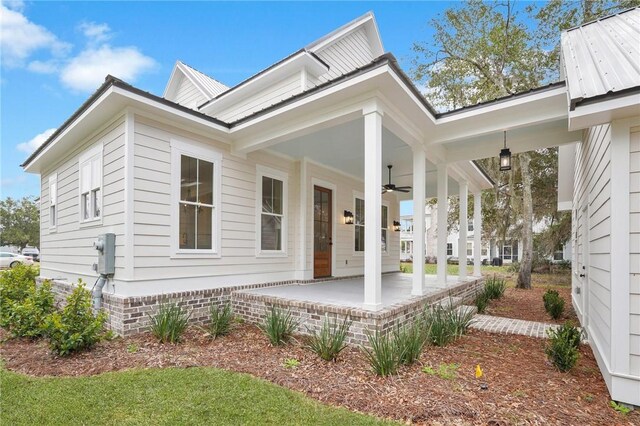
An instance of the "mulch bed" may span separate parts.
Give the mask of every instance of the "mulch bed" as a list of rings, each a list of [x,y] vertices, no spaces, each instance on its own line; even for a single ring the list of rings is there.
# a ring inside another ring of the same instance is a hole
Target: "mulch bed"
[[[498,300],[492,300],[486,309],[485,314],[489,315],[533,321],[560,324],[570,319],[574,324],[578,325],[578,320],[572,305],[570,287],[553,287],[565,301],[565,307],[564,312],[561,318],[557,320],[552,319],[550,315],[545,311],[542,298],[548,287],[534,286],[532,289],[526,290],[509,287],[505,290],[504,296]]]
[[[543,351],[544,341],[523,336],[491,334],[474,330],[450,346],[443,348],[427,347],[417,365],[402,368],[397,376],[379,378],[372,373],[360,349],[353,347],[347,348],[336,363],[324,362],[298,342],[282,347],[271,347],[259,328],[242,323],[227,337],[211,341],[199,328],[190,328],[180,345],[160,344],[148,334],[102,342],[94,350],[62,359],[50,355],[46,342],[15,339],[5,341],[0,345],[1,355],[7,369],[34,376],[82,376],[134,368],[149,368],[211,366],[250,374],[303,393],[322,402],[381,417],[422,424],[447,425],[555,424],[568,425],[584,424],[603,425],[640,424],[640,412],[624,416],[608,408],[609,396],[589,346],[583,345],[578,365],[569,373],[559,373],[547,361]],[[440,364],[458,364],[457,378],[447,379],[421,372],[422,366],[432,366],[436,371]],[[475,364],[481,364],[489,390],[482,390],[474,375]],[[292,357],[301,362],[296,368],[285,368],[283,362]],[[6,338],[6,333],[0,331],[0,338]]]

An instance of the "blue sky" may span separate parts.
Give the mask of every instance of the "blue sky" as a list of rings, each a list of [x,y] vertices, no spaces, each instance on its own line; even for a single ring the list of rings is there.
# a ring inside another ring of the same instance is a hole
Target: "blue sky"
[[[429,37],[428,20],[449,5],[444,2],[401,3],[397,2],[306,3],[136,2],[36,2],[2,1],[2,63],[0,84],[1,114],[1,197],[39,196],[38,176],[24,174],[19,165],[55,128],[65,121],[102,82],[105,75],[110,73],[154,94],[162,95],[174,63],[179,59],[228,85],[233,85],[347,22],[371,10],[375,13],[385,48],[396,55],[405,70],[409,69],[412,42]]]

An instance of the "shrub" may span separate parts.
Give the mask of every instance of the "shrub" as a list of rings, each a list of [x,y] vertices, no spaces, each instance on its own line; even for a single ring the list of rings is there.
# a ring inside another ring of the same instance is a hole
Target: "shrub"
[[[95,316],[92,310],[91,292],[85,288],[80,279],[78,285],[66,299],[66,304],[62,311],[55,312],[48,316],[45,322],[45,334],[49,339],[51,348],[54,353],[62,356],[66,356],[73,352],[91,348],[105,336],[104,324],[107,318],[106,313],[102,310]]]
[[[38,274],[38,268],[34,268],[26,265],[21,264],[0,274],[0,326],[6,329],[15,305],[24,302],[28,297],[34,293],[35,289],[35,279]]]
[[[375,374],[382,376],[386,376],[395,374],[399,365],[398,353],[395,345],[389,334],[380,334],[376,331],[375,335],[367,331],[366,334],[371,348],[363,348],[366,357]]]
[[[210,316],[211,320],[208,330],[212,338],[228,335],[231,329],[233,318],[232,308],[230,303],[227,303],[223,306],[215,305],[213,302],[210,307]]]
[[[399,364],[408,365],[413,364],[419,357],[426,342],[426,333],[419,322],[415,322],[415,323],[401,327],[395,327],[393,334],[393,341]]]
[[[574,367],[579,357],[579,346],[582,335],[581,331],[569,322],[567,322],[556,329],[549,329],[547,332],[550,339],[545,350],[549,359],[560,371],[565,372]]]
[[[259,326],[267,336],[273,346],[281,345],[289,341],[298,325],[298,323],[293,319],[290,311],[284,311],[276,307],[272,307],[265,319],[264,323]]]
[[[479,314],[481,314],[485,312],[486,308],[488,305],[490,299],[486,291],[483,291],[478,293],[475,299],[475,305]]]
[[[489,299],[500,299],[504,294],[506,287],[506,280],[499,278],[495,276],[488,278],[485,284],[484,290],[486,294]]]
[[[514,273],[518,273],[520,269],[520,263],[516,261],[513,261],[512,263],[507,266],[507,272]]]
[[[548,314],[554,319],[558,319],[562,316],[564,309],[565,302],[556,290],[549,289],[543,296],[543,300],[545,309]]]
[[[426,340],[433,345],[438,346],[444,346],[466,333],[467,330],[473,318],[473,311],[460,308],[456,308],[451,305],[448,308],[438,304],[434,307],[427,307],[423,313],[423,325],[426,331]]]
[[[46,280],[43,284],[33,290],[31,294],[23,302],[13,302],[10,315],[8,322],[8,327],[13,336],[34,338],[42,336],[45,331],[44,329],[46,317],[54,311],[54,297],[51,288],[51,282]]]
[[[153,335],[158,338],[160,343],[178,343],[182,335],[187,327],[190,316],[181,306],[174,302],[167,302],[165,301],[160,304],[157,312],[152,316],[150,316],[151,324],[151,330]]]
[[[326,315],[320,331],[313,330],[308,341],[308,347],[322,359],[326,361],[335,361],[340,353],[346,346],[345,340],[349,329],[351,325],[351,321],[346,317],[340,326],[335,318],[331,323]]]

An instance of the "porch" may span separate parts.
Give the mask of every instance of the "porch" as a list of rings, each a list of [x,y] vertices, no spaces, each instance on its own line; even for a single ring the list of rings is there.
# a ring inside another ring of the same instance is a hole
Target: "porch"
[[[365,277],[354,277],[287,285],[240,290],[231,292],[231,300],[234,313],[248,322],[259,324],[263,322],[272,306],[289,311],[298,323],[297,332],[307,334],[322,327],[325,317],[341,321],[347,318],[352,321],[347,340],[351,344],[368,344],[367,333],[386,332],[396,326],[401,326],[414,320],[422,313],[425,307],[441,303],[459,305],[471,301],[484,285],[484,278],[480,277],[455,278],[447,281],[446,287],[439,286],[437,276],[433,275],[425,275],[425,292],[421,295],[412,295],[413,279],[412,274],[396,273],[382,274],[381,285],[381,309],[373,311],[363,304],[365,288]]]

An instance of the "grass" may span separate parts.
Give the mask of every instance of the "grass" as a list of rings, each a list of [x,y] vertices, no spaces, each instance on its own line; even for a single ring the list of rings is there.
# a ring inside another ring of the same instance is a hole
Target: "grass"
[[[350,412],[345,409],[326,406],[311,400],[300,394],[247,375],[209,368],[146,370],[132,370],[89,377],[71,378],[33,378],[10,372],[0,366],[0,424],[11,425],[50,425],[67,424],[72,420],[73,424],[110,425],[155,424],[159,425],[180,424],[266,424],[373,425],[392,424],[372,417]]]

